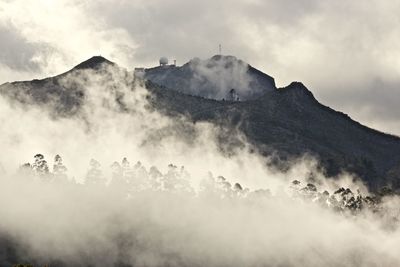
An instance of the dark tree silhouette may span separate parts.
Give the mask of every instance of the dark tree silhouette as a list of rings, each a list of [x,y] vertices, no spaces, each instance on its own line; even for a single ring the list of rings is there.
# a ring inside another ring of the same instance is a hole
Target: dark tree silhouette
[[[45,181],[46,181],[50,180],[49,169],[47,162],[42,154],[36,154],[34,157],[34,163],[32,164],[32,168],[35,174],[41,179]]]

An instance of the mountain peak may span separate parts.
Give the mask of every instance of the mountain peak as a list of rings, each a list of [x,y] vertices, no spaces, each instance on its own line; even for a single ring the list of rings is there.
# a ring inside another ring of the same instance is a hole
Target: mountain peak
[[[315,100],[315,98],[311,91],[301,82],[295,81],[293,82],[292,82],[286,87],[280,89],[281,91],[290,93],[295,96],[300,97],[304,97]]]
[[[74,69],[98,69],[104,64],[110,65],[114,65],[116,64],[112,62],[105,58],[101,56],[94,56],[89,59],[81,63],[74,67]]]

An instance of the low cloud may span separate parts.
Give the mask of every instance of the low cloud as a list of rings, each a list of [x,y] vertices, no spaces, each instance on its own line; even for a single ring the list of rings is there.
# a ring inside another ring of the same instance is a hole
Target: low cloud
[[[246,145],[235,154],[228,156],[221,154],[215,141],[217,130],[210,123],[193,124],[194,140],[188,141],[180,131],[167,131],[181,123],[191,125],[185,118],[172,119],[147,107],[148,91],[138,82],[132,86],[132,75],[111,67],[99,70],[78,70],[66,75],[61,82],[85,88],[85,102],[76,117],[59,118],[52,116],[50,108],[57,102],[40,107],[20,104],[1,97],[0,113],[2,152],[0,159],[4,169],[0,179],[0,233],[14,242],[19,251],[18,258],[45,264],[61,260],[73,266],[107,266],[129,264],[135,266],[257,266],[261,265],[310,266],[332,265],[337,266],[356,266],[397,265],[400,261],[398,254],[398,199],[394,197],[383,201],[382,209],[376,214],[367,210],[357,213],[337,212],[327,206],[322,207],[312,200],[320,193],[304,191],[306,198],[292,198],[290,182],[299,178],[304,186],[312,180],[320,192],[326,189],[332,192],[341,186],[350,186],[355,193],[359,189],[364,196],[368,194],[362,184],[353,183],[354,178],[346,174],[336,180],[327,180],[317,170],[315,158],[299,158],[285,174],[267,167],[265,158],[249,152]],[[41,162],[33,162],[32,156],[42,152],[47,160],[57,154],[62,155],[70,183],[48,179],[38,170]],[[118,175],[118,163],[123,157],[127,157],[139,183],[119,187],[112,182]],[[167,177],[173,184],[148,186],[152,174]],[[24,162],[31,162],[35,168],[15,170]],[[88,183],[88,176],[93,176],[102,183]],[[162,133],[150,142],[143,142],[155,133]],[[98,160],[88,166],[91,158]],[[233,183],[240,183],[240,188]]]

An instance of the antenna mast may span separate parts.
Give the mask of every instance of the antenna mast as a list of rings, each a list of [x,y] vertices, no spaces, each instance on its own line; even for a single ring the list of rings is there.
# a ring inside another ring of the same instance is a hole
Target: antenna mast
[[[223,45],[219,44],[219,55],[222,55],[222,46]]]

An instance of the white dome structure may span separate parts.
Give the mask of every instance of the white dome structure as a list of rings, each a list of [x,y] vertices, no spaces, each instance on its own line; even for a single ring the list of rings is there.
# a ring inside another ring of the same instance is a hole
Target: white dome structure
[[[166,57],[161,57],[159,61],[160,62],[160,66],[164,66],[168,65],[168,58]]]

